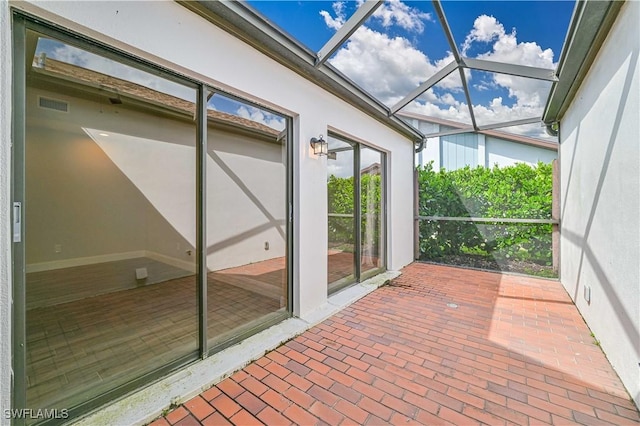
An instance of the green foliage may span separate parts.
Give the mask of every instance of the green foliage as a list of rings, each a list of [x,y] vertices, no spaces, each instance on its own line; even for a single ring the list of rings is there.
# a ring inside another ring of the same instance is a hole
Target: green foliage
[[[521,164],[501,168],[467,167],[452,171],[435,171],[430,163],[419,170],[419,215],[426,216],[542,219],[551,219],[552,185],[552,168],[550,164],[539,163],[536,167]],[[551,264],[551,225],[539,224],[509,224],[495,223],[485,224],[466,222],[422,220],[420,224],[420,249],[422,258],[431,260],[452,255],[492,255],[496,260],[505,259],[528,261],[544,265]]]
[[[375,220],[373,241],[379,242],[379,227],[381,195],[381,175],[363,174],[361,178],[361,207],[362,211],[361,228],[364,233],[367,228],[367,220]],[[331,175],[328,180],[328,199],[329,213],[348,215],[353,215],[355,210],[354,201],[354,177],[342,178]],[[353,217],[330,217],[328,222],[329,238],[330,246],[346,248],[354,243],[354,226]],[[373,248],[377,250],[377,246]]]

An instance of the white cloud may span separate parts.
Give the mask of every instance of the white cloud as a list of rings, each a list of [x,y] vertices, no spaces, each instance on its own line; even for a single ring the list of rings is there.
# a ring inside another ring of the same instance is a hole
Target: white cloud
[[[399,0],[391,0],[384,3],[376,10],[372,16],[380,20],[383,27],[388,28],[395,24],[407,31],[422,33],[424,30],[424,24],[423,20],[432,21],[431,14],[423,12],[416,8],[412,8]]]
[[[240,106],[236,112],[237,116],[265,125],[279,131],[283,131],[286,125],[284,118],[249,105]]]
[[[542,49],[536,42],[518,42],[515,28],[509,33],[506,32],[502,24],[493,16],[481,15],[474,21],[473,28],[466,37],[462,47],[462,52],[465,56],[471,47],[480,43],[490,45],[490,49],[481,54],[477,55],[478,58],[496,61],[551,69],[555,68],[552,49]]]
[[[481,15],[475,21],[472,29],[466,37],[462,47],[463,54],[467,53],[473,46],[479,49],[478,43],[486,44],[486,52],[476,55],[481,59],[549,69],[554,69],[555,65],[553,61],[553,52],[550,48],[543,50],[536,42],[518,42],[515,28],[508,34],[501,23],[493,16]],[[544,98],[548,92],[550,83],[544,81],[512,76],[503,74],[494,74],[491,83],[507,89],[510,97],[515,98],[517,107],[538,107],[537,116],[542,112]]]
[[[362,25],[339,51],[330,59],[330,63],[382,102],[390,106],[399,101],[408,93],[453,60],[453,54],[449,52],[445,57],[432,61],[406,38],[398,36],[392,37],[387,34],[379,32]],[[381,20],[383,26],[398,25],[404,29],[419,32],[424,30],[423,20],[432,20],[430,15],[408,6],[398,0],[383,3],[373,16]],[[320,11],[328,28],[339,29],[346,20],[343,3],[337,1],[333,6],[333,15],[327,11]],[[462,87],[458,75],[455,73],[440,82],[439,87],[459,92]],[[433,102],[439,101],[432,92],[425,95]]]
[[[54,47],[48,50],[37,49],[38,54],[43,51],[48,57],[110,76],[135,83],[158,91],[172,95],[191,102],[195,102],[196,94],[195,90],[171,81],[123,64],[118,62],[61,42],[56,42]]]
[[[320,11],[320,15],[324,18],[325,23],[328,27],[332,29],[337,30],[343,26],[346,21],[346,16],[344,10],[344,2],[335,2],[332,4],[332,8],[336,16],[336,18],[332,17],[330,13],[324,10]]]
[[[361,27],[353,35],[344,47],[340,49],[329,62],[343,72],[366,90],[384,102],[388,102],[393,99],[398,100],[436,72],[436,66],[419,50],[403,37],[392,37],[370,29],[366,27]]]
[[[372,16],[375,19],[379,20],[381,25],[385,28],[397,25],[407,31],[421,33],[425,30],[423,20],[432,21],[431,14],[422,12],[418,9],[409,6],[399,0],[388,0],[376,9]],[[329,12],[323,10],[319,13],[324,19],[326,24],[329,28],[337,30],[346,22],[345,3],[341,1],[332,3],[332,7],[335,17],[331,16]],[[361,6],[364,0],[359,0],[356,4],[357,8]]]
[[[386,105],[392,106],[438,70],[453,60],[453,55],[449,52],[443,58],[430,58],[405,37],[392,37],[362,25],[329,62]],[[473,87],[488,94],[493,89],[506,89],[509,97],[509,103],[497,96],[488,104],[474,106],[474,114],[479,125],[536,117],[541,115],[550,86],[549,82],[499,74],[486,73]],[[461,48],[463,55],[479,51],[476,57],[489,60],[551,69],[555,68],[552,49],[542,49],[536,42],[518,42],[516,29],[508,33],[495,17],[482,15],[476,19]],[[458,72],[454,72],[437,85],[438,91],[431,89],[407,106],[407,110],[450,120],[470,123],[470,116],[467,104],[456,100],[452,93],[460,92],[462,88]],[[381,20],[383,27],[388,28],[395,25],[409,31],[420,32],[424,30],[424,21],[432,17],[420,16],[417,23],[408,16],[418,13],[398,0],[382,5],[374,16]],[[335,18],[327,11],[322,12],[326,24],[331,28],[339,27],[345,22],[344,5],[334,5]],[[547,137],[538,125],[508,128],[512,131],[539,137]],[[464,71],[469,81],[472,76],[469,70]]]
[[[506,33],[502,24],[497,21],[493,16],[481,15],[474,22],[473,28],[466,37],[462,49],[462,53],[465,54],[474,42],[490,42],[497,38],[505,37]],[[515,34],[513,34],[514,38]]]

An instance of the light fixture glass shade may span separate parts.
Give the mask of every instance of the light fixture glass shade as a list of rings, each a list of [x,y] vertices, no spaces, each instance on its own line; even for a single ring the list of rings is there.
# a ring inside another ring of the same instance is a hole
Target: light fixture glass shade
[[[312,148],[315,155],[319,155],[320,156],[325,155],[325,157],[328,153],[328,142],[323,139],[322,135],[321,134],[319,138],[311,138],[310,143]]]

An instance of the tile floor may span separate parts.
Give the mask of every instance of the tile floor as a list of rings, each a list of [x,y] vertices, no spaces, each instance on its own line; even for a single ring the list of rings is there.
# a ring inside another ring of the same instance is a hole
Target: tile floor
[[[143,373],[167,364],[198,349],[197,297],[195,277],[191,275],[157,284],[103,294],[65,303],[31,309],[27,313],[27,402],[30,407],[69,407],[138,377]],[[286,293],[283,286],[285,273],[283,257],[245,266],[210,273],[208,277],[208,337],[214,342],[272,313],[286,309]]]
[[[628,425],[640,423],[640,415],[562,286],[556,281],[528,278],[416,263],[404,269],[402,276],[280,347],[154,422],[152,426],[185,425],[391,424],[456,425],[559,424],[603,424]]]

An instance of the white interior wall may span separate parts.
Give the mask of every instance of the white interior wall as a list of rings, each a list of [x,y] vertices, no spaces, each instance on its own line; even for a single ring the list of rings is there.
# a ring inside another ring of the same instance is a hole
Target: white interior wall
[[[283,160],[284,145],[248,139],[244,137],[227,134],[222,138],[219,132],[208,132],[209,140],[207,171],[208,192],[207,205],[208,222],[207,227],[210,254],[207,261],[209,270],[217,270],[284,256],[286,252],[286,169]],[[265,242],[270,248],[265,248]]]
[[[317,224],[326,223],[326,157],[318,158],[310,152],[309,139],[320,134],[327,134],[327,125],[344,131],[390,152],[388,168],[390,179],[388,222],[388,269],[398,269],[412,261],[412,190],[407,190],[412,184],[413,144],[392,130],[272,60],[174,2],[157,2],[152,9],[140,2],[110,2],[78,3],[55,2],[41,3],[20,2],[16,6],[129,52],[215,85],[232,88],[236,93],[250,94],[258,100],[292,112],[294,119],[294,217],[296,229],[294,277],[295,313],[304,317],[325,303],[327,295],[327,273],[325,260],[327,255],[327,229]]]
[[[140,256],[145,250],[150,258],[156,255],[176,266],[192,270],[195,260],[195,128],[191,123],[136,111],[104,101],[100,103],[38,89],[29,89],[27,97],[27,132],[27,270],[40,270]],[[284,223],[286,184],[281,145],[215,130],[209,128],[209,156],[207,164],[208,241],[211,251],[208,260],[209,269],[216,270],[284,256],[285,252]],[[37,106],[38,95],[69,101],[69,113],[46,110]],[[269,250],[265,250],[265,242],[269,242]]]
[[[561,175],[561,279],[596,338],[636,403],[640,405],[640,216],[640,145],[638,139],[640,132],[640,65],[639,61],[640,41],[640,2],[631,1],[624,4],[614,25],[561,123],[560,167]],[[591,303],[586,301],[584,295],[585,286],[591,288]]]
[[[535,165],[539,162],[550,163],[557,158],[557,151],[545,149],[534,146],[511,142],[504,139],[488,136],[485,138],[486,162],[486,167],[492,167],[497,164],[501,167],[511,166],[520,163],[525,163],[531,165]]]

